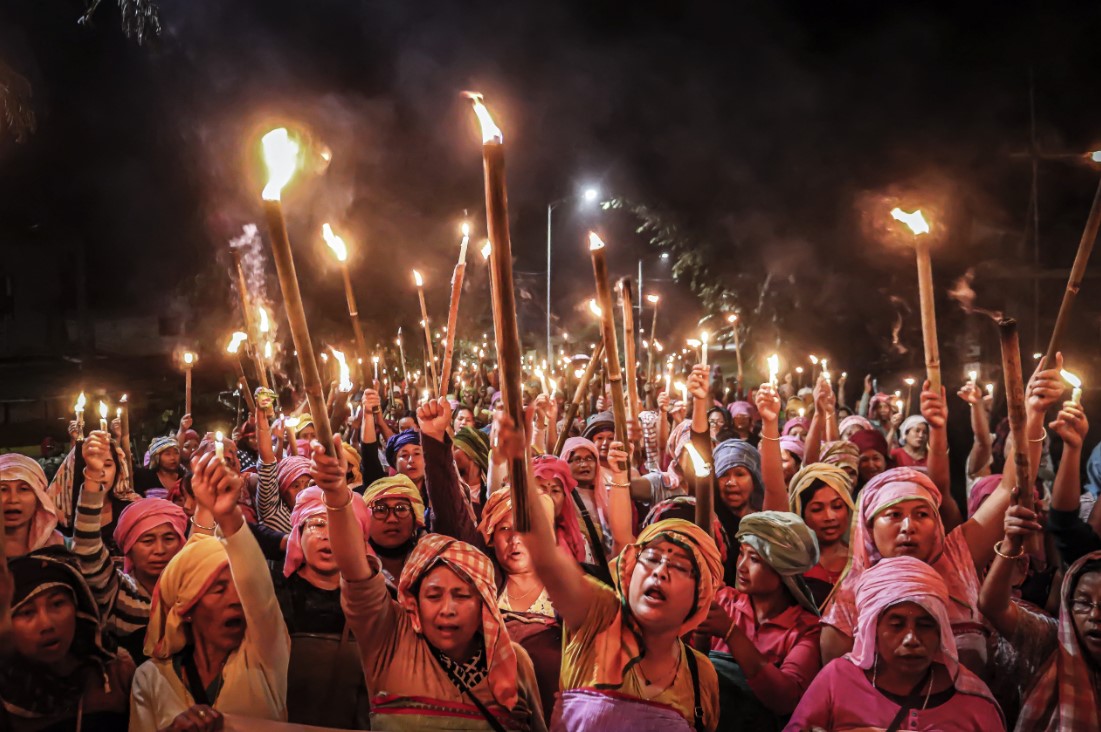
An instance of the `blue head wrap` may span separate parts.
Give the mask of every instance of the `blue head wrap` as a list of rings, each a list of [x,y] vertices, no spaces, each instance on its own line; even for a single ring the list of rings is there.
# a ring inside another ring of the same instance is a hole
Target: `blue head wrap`
[[[749,471],[753,479],[754,487],[751,504],[758,507],[762,504],[764,490],[760,464],[761,460],[758,450],[748,442],[740,439],[732,439],[719,443],[713,450],[714,475],[719,478],[734,467],[743,467]]]
[[[385,450],[385,456],[388,464],[392,467],[396,467],[396,453],[403,447],[410,444],[421,445],[420,433],[412,429],[408,429],[392,436],[387,442]]]

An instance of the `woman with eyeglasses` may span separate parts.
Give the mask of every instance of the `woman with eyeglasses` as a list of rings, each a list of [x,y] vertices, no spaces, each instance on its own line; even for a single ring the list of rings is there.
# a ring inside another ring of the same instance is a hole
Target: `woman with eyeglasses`
[[[285,560],[281,571],[273,574],[276,595],[291,639],[291,657],[287,681],[288,721],[298,723],[341,728],[362,729],[369,724],[369,698],[359,666],[359,658],[341,606],[340,576],[329,539],[328,519],[321,489],[311,486],[298,493],[292,515]],[[357,498],[351,507],[366,538],[372,518],[368,506]]]
[[[370,547],[381,562],[381,572],[390,588],[396,588],[406,561],[416,545],[420,533],[425,527],[425,508],[420,491],[409,477],[400,474],[377,480],[364,491],[363,500],[370,515],[366,533]]]

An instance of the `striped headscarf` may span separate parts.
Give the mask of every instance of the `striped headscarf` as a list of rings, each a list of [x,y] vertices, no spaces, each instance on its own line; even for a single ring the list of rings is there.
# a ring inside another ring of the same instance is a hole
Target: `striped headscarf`
[[[483,476],[488,472],[490,455],[490,444],[488,436],[478,430],[467,426],[459,430],[453,437],[453,444],[471,459],[479,468]]]
[[[288,492],[295,481],[304,476],[310,475],[310,459],[299,455],[285,457],[279,461],[276,470],[276,476],[279,490],[281,494]]]
[[[845,440],[827,442],[823,445],[820,457],[821,462],[843,468],[850,468],[855,475],[858,471],[860,450],[854,443]]]
[[[155,470],[159,468],[159,461],[158,457],[161,453],[170,448],[174,448],[179,449],[179,445],[175,437],[167,436],[153,438],[148,449],[148,463],[149,467]]]
[[[666,499],[654,505],[647,514],[641,524],[643,528],[663,520],[675,518],[691,523],[695,521],[696,496],[681,495]],[[730,540],[721,521],[716,516],[712,522],[712,536],[719,551],[721,560],[724,566],[727,562]]]
[[[75,487],[83,484],[83,476],[76,476],[76,448],[72,448],[65,458],[47,489],[48,494],[54,502],[60,525],[68,527],[75,512]],[[134,492],[129,472],[129,464],[122,449],[112,437],[111,444],[116,466],[116,475],[114,483],[110,488],[113,497],[119,501],[128,503],[139,500],[142,496]]]
[[[363,502],[369,508],[378,499],[395,497],[404,498],[410,501],[412,505],[416,526],[425,528],[425,505],[421,493],[414,483],[406,475],[398,474],[393,476],[382,478],[371,483],[363,494]]]
[[[1086,657],[1089,651],[1081,648],[1071,611],[1071,604],[1075,587],[1083,574],[1101,571],[1101,552],[1093,552],[1078,559],[1067,571],[1061,587],[1061,601],[1058,622],[1058,647],[1038,673],[1025,695],[1016,729],[1025,731],[1094,730],[1101,729],[1101,717],[1097,692],[1094,682],[1095,676]]]
[[[803,608],[817,615],[819,611],[811,593],[801,576],[817,564],[819,557],[819,548],[815,534],[798,515],[789,512],[773,511],[762,511],[749,514],[742,518],[736,538],[740,542],[748,545],[780,576],[781,580],[792,596]]]
[[[399,604],[406,610],[415,633],[423,635],[415,592],[418,585],[430,571],[439,566],[447,567],[463,580],[472,584],[482,600],[482,629],[488,672],[488,683],[496,701],[510,710],[516,707],[518,701],[517,680],[517,658],[497,604],[494,568],[489,558],[474,546],[440,534],[427,534],[420,539],[404,565],[397,588]]]
[[[487,546],[492,546],[492,537],[499,524],[507,520],[512,521],[513,511],[511,489],[506,487],[493,492],[487,499],[482,512],[481,520],[477,527]]]

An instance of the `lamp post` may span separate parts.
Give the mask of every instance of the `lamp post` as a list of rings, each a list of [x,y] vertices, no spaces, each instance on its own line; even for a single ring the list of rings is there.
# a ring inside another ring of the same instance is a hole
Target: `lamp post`
[[[546,243],[547,263],[546,294],[546,352],[548,362],[552,361],[553,357],[551,326],[551,298],[552,252],[552,214],[554,209],[560,205],[576,198],[575,195],[550,202],[547,206],[547,239]],[[594,203],[599,196],[598,189],[589,187],[580,195],[586,203]]]

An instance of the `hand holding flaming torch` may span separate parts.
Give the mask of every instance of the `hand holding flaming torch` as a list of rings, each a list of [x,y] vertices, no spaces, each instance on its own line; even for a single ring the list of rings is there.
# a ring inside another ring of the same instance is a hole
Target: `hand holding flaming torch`
[[[941,377],[931,262],[928,239],[930,228],[920,210],[909,213],[897,207],[890,212],[893,218],[905,224],[911,230],[916,256],[921,316],[927,376],[932,392],[941,393]]]
[[[263,192],[264,208],[270,233],[271,246],[305,391],[315,423],[318,440],[328,455],[336,455],[332,432],[325,404],[320,376],[305,314],[281,203],[281,191],[294,175],[298,166],[299,146],[289,135],[285,128],[276,128],[263,137],[264,156],[269,173],[268,183]]]
[[[195,354],[188,352],[184,352],[182,358],[185,374],[185,414],[192,414],[192,372],[194,365],[197,360]]]

